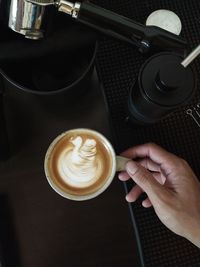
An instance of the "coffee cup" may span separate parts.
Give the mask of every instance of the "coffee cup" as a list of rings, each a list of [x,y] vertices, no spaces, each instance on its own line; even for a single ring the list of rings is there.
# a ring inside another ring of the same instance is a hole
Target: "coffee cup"
[[[96,197],[105,191],[111,183],[117,171],[121,171],[125,169],[125,165],[130,159],[118,156],[116,156],[114,149],[108,139],[98,132],[90,129],[78,128],[80,129],[73,129],[65,132],[60,135],[50,144],[45,157],[44,167],[47,180],[51,187],[60,195],[67,199],[79,201],[88,200]]]

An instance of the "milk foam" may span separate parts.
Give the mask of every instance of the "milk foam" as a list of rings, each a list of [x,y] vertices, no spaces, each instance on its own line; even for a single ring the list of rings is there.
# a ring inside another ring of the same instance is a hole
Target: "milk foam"
[[[64,181],[65,182],[70,185],[82,188],[83,187],[89,186],[96,182],[102,174],[103,170],[102,162],[98,153],[96,146],[96,141],[93,139],[86,139],[84,142],[81,136],[79,136],[74,139],[72,137],[70,146],[66,147],[61,154],[58,161],[58,169],[61,176]]]

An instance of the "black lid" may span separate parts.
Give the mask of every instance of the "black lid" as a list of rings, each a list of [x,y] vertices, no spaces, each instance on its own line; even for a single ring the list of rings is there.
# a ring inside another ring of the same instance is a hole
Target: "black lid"
[[[192,70],[190,66],[185,69],[181,64],[182,58],[178,55],[166,53],[161,53],[163,54],[156,55],[150,58],[143,66],[140,72],[139,78],[139,82],[144,93],[151,101],[156,103],[160,105],[172,107],[177,106],[189,100],[193,94],[194,90],[196,86],[196,80]]]

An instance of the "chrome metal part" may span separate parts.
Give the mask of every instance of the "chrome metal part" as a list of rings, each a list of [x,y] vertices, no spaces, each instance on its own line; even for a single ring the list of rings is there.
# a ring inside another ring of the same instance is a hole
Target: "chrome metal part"
[[[58,11],[63,12],[71,16],[76,19],[78,18],[79,11],[80,11],[81,4],[82,3],[78,2],[73,3],[68,1],[62,0],[58,1],[57,0],[56,4],[58,8]]]
[[[36,5],[44,6],[55,5],[56,3],[56,1],[52,0],[24,0],[33,4],[38,4]]]
[[[199,122],[195,117],[193,113],[193,110],[191,109],[187,109],[186,112],[187,115],[191,116],[194,121],[195,121],[198,126],[199,127],[200,127],[200,123]]]
[[[33,4],[24,0],[11,0],[9,19],[9,27],[16,32],[25,35],[26,38],[37,40],[43,37],[42,25],[44,13],[45,13],[45,7],[39,5]]]
[[[194,110],[200,119],[200,114],[198,110],[195,108],[194,109]]]
[[[187,57],[183,60],[181,64],[186,68],[189,64],[193,62],[193,60],[197,58],[199,56],[200,52],[200,45],[198,45]]]

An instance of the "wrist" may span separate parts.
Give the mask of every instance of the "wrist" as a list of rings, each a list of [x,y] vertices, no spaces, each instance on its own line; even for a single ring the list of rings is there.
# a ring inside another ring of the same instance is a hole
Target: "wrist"
[[[188,234],[187,232],[186,238],[195,245],[200,248],[200,219],[199,221],[195,223],[191,229],[189,229]]]

